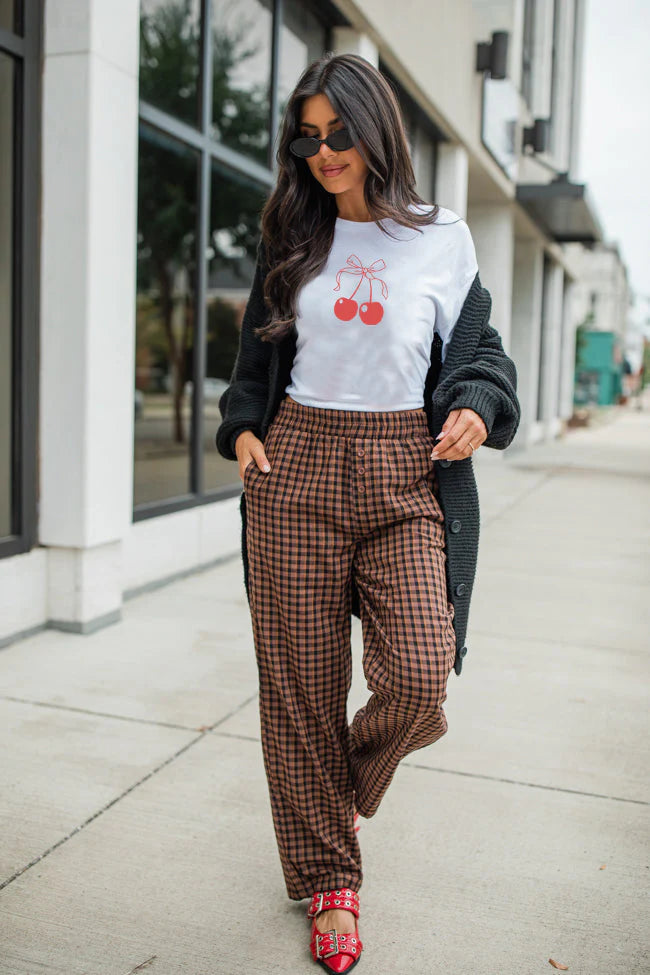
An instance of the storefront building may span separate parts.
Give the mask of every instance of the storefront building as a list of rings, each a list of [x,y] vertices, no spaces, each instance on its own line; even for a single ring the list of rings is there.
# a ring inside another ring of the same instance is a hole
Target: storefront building
[[[572,182],[579,112],[584,0],[409,4],[410,17],[397,17],[394,3],[372,0],[311,3],[299,0],[50,0],[43,5],[0,1],[0,325],[2,488],[0,492],[0,645],[46,626],[84,634],[119,619],[124,598],[239,552],[239,472],[214,449],[219,397],[230,376],[254,263],[260,209],[274,181],[274,144],[288,95],[304,67],[324,50],[359,52],[388,75],[402,104],[420,194],[465,216],[473,233],[483,282],[493,294],[493,321],[517,364],[523,421],[512,449],[556,436],[572,410],[575,351],[574,250],[602,237],[585,188]]]

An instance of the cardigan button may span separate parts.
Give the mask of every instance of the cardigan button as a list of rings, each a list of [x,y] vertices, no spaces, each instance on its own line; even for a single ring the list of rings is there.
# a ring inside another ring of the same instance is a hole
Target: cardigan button
[[[439,465],[445,468],[449,467],[451,465],[452,461],[448,459],[443,459],[438,461]]]
[[[465,594],[467,588],[465,583],[459,583],[461,584],[457,585],[455,591],[456,595],[461,596]]]
[[[461,521],[458,519],[454,519],[450,524],[450,530],[453,534],[460,532],[461,528]]]
[[[463,645],[458,651],[459,657],[464,658],[467,653],[467,647]]]

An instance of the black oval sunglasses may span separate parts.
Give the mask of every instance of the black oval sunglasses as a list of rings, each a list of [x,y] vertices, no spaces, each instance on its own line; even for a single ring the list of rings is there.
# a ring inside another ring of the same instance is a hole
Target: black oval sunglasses
[[[347,128],[341,128],[331,133],[324,139],[318,139],[314,137],[301,137],[294,140],[289,144],[290,151],[295,155],[301,158],[306,158],[316,155],[319,151],[322,143],[326,143],[331,150],[338,151],[344,151],[353,147],[353,140]]]

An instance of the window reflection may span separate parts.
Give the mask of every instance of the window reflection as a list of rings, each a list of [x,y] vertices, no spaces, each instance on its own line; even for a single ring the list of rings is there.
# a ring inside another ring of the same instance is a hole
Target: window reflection
[[[15,0],[0,0],[0,29],[11,31],[15,31],[17,26],[14,18]]]
[[[13,61],[10,57],[0,53],[0,536],[12,535],[12,469],[13,329],[12,325],[13,307],[12,271],[13,267],[13,164],[14,132],[13,115],[14,81]]]
[[[212,134],[215,139],[265,165],[267,161],[270,113],[269,107],[272,31],[272,0],[212,0],[213,114]]]
[[[137,504],[185,494],[190,490],[189,461],[191,426],[191,401],[188,385],[192,372],[192,354],[194,339],[194,297],[196,262],[197,186],[198,165],[196,153],[167,136],[142,125],[139,158],[137,303],[136,311],[135,450],[134,499]]]
[[[204,441],[205,487],[207,491],[238,481],[236,465],[220,456],[215,447],[215,434],[221,420],[218,404],[219,397],[228,385],[237,353],[241,323],[253,277],[259,232],[259,217],[265,198],[265,191],[251,180],[213,161],[211,193],[210,234],[208,245],[208,268],[206,330],[206,375],[204,387]]]
[[[196,125],[198,121],[198,97],[200,73],[200,0],[141,0],[140,9],[140,98],[182,120]]]
[[[278,91],[280,104],[279,111],[282,117],[289,95],[295,86],[302,72],[312,61],[321,56],[327,47],[327,30],[313,13],[299,0],[283,0],[283,22],[281,30]]]

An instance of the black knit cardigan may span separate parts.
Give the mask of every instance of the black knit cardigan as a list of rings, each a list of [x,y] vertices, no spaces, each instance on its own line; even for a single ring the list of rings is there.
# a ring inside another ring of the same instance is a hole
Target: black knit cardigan
[[[504,449],[512,442],[520,420],[520,405],[516,394],[517,376],[514,361],[504,352],[499,332],[489,324],[491,301],[490,293],[482,286],[477,272],[452,333],[443,365],[441,358],[442,342],[436,333],[431,350],[431,364],[425,381],[424,405],[430,432],[435,438],[451,410],[469,408],[481,416],[489,433],[482,446]],[[269,320],[262,289],[266,270],[263,247],[260,242],[252,287],[243,318],[239,348],[229,385],[219,401],[222,420],[215,437],[218,451],[225,459],[236,460],[235,441],[243,431],[250,430],[263,442],[289,384],[296,347],[297,327],[278,342],[261,341],[252,330]],[[467,648],[465,644],[470,603],[476,570],[480,523],[478,494],[471,457],[456,461],[440,460],[435,462],[440,504],[445,517],[447,597],[453,603],[456,640],[455,673],[460,674]],[[242,491],[240,506],[242,521],[241,545],[246,592],[250,600],[246,543],[246,497]],[[360,618],[359,597],[353,574],[351,612]]]

